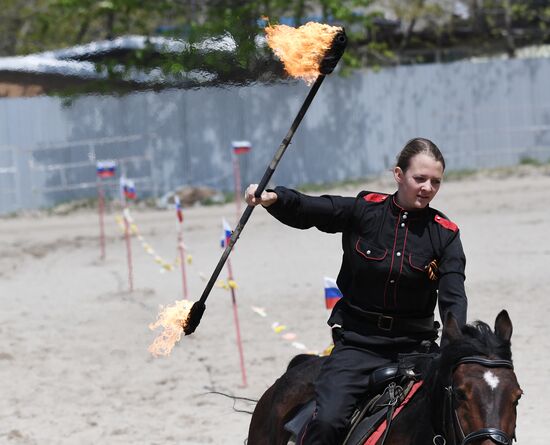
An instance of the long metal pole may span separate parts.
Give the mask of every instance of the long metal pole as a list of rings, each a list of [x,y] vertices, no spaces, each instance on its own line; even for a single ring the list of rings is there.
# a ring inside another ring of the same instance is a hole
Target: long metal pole
[[[209,280],[199,300],[195,302],[190,312],[184,330],[186,335],[193,333],[199,323],[205,308],[205,303],[226,261],[250,216],[255,206],[248,205],[244,211],[222,255]],[[315,81],[287,133],[266,170],[257,188],[255,195],[257,197],[261,196],[292,139],[294,134],[301,122],[323,81],[326,76],[324,74],[320,74]]]

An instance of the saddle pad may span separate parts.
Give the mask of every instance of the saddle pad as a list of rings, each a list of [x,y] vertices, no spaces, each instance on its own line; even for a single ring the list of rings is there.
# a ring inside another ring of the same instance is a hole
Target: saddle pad
[[[385,421],[386,410],[381,410],[373,415],[362,420],[358,428],[346,443],[352,445],[375,445],[385,431],[387,422]],[[297,437],[304,426],[310,420],[315,408],[315,401],[311,400],[300,408],[297,414],[288,422],[284,426],[285,430]],[[395,411],[392,417],[393,420],[401,410],[410,400],[420,387],[424,381],[419,381],[413,384],[409,392],[403,401]],[[373,431],[365,442],[359,438],[364,436],[371,431]]]
[[[297,437],[299,433],[308,421],[310,420],[315,408],[315,400],[312,399],[304,405],[298,412],[290,421],[285,424],[284,428],[295,436]]]
[[[375,445],[382,436],[387,426],[387,422],[385,418],[377,428],[368,438],[363,445]],[[392,417],[392,421],[396,417],[403,408],[411,399],[424,382],[422,381],[417,381],[412,387],[409,393],[403,401],[395,410]]]

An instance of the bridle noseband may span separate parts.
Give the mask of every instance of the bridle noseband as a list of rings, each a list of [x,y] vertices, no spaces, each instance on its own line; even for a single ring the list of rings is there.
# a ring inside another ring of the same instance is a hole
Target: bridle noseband
[[[489,439],[498,444],[505,445],[511,445],[512,439],[506,433],[499,429],[495,428],[483,428],[471,433],[464,437],[462,444],[463,445],[469,444],[470,442],[484,438]]]
[[[515,434],[511,437],[503,431],[497,428],[490,427],[482,428],[467,435],[463,432],[456,409],[453,405],[453,399],[454,389],[451,382],[450,386],[446,388],[447,391],[451,420],[454,429],[454,424],[458,425],[458,429],[462,438],[461,445],[467,445],[474,441],[482,439],[488,439],[499,445],[511,445],[514,438],[515,440]],[[514,369],[513,364],[511,360],[497,359],[491,359],[484,357],[471,356],[460,359],[454,366],[452,370],[452,374],[460,364],[476,364],[490,368],[503,368]]]

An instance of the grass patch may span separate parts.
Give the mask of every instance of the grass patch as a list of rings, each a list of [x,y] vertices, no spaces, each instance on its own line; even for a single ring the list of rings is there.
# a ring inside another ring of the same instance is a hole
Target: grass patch
[[[480,171],[479,170],[471,169],[462,169],[460,170],[453,170],[445,172],[444,176],[444,180],[447,181],[455,181],[462,180],[468,178],[470,178]]]
[[[519,163],[522,165],[540,166],[544,164],[544,163],[534,158],[526,156],[521,158]]]

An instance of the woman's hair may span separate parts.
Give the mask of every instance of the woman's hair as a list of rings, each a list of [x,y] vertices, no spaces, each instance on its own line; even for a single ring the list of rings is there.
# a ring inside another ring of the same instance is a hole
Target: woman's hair
[[[445,169],[445,163],[443,155],[437,146],[430,140],[423,138],[415,138],[408,141],[397,157],[397,161],[396,166],[401,168],[404,173],[407,170],[410,164],[410,160],[416,155],[422,153],[429,155],[435,160],[441,162],[444,171]]]

